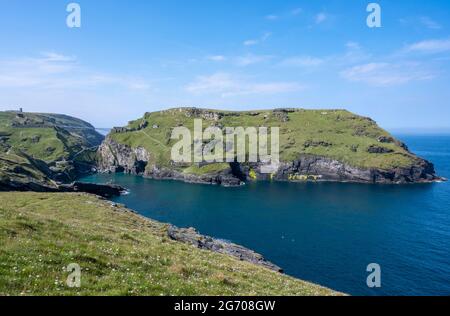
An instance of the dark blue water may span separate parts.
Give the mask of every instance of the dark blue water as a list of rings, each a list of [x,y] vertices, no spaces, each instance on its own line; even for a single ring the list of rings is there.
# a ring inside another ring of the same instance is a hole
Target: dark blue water
[[[130,189],[131,194],[114,199],[145,216],[184,227],[194,227],[204,234],[233,241],[255,250],[285,269],[287,274],[354,295],[450,295],[450,183],[407,185],[373,185],[333,183],[257,183],[238,188],[227,188],[168,181],[155,181],[138,177],[119,174],[115,175],[94,175],[85,180],[100,182],[113,181]],[[399,136],[414,152],[434,162],[439,175],[450,178],[450,136]],[[370,262],[380,264],[382,271],[382,288],[372,290],[366,286],[367,266]]]

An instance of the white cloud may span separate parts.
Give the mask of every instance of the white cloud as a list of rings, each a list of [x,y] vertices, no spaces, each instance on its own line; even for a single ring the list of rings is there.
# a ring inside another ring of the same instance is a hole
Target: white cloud
[[[54,52],[45,52],[41,54],[42,56],[42,60],[49,62],[73,62],[77,59],[75,57],[62,55]]]
[[[243,45],[246,46],[253,46],[258,44],[259,42],[260,41],[256,40],[252,39],[254,40],[247,40],[243,42]]]
[[[324,22],[328,17],[324,12],[322,12],[318,14],[315,17],[315,22],[316,24],[320,24]]]
[[[346,50],[346,51],[343,55],[336,57],[336,62],[339,64],[351,64],[360,63],[366,61],[370,59],[371,55],[364,51],[364,50],[359,43],[352,41],[350,41],[345,44]]]
[[[405,50],[407,52],[431,53],[439,53],[446,52],[450,51],[450,39],[439,39],[437,40],[427,40],[415,43],[406,47]]]
[[[225,56],[221,55],[214,55],[212,56],[208,56],[207,59],[212,61],[221,62],[226,60],[227,58]]]
[[[360,50],[361,48],[360,44],[356,42],[350,41],[348,42],[347,42],[345,46],[346,46],[347,49],[352,50]]]
[[[280,17],[276,15],[271,14],[273,15],[268,15],[264,18],[271,21],[274,21],[278,19]]]
[[[186,91],[194,95],[217,94],[224,98],[245,95],[276,94],[288,93],[302,90],[306,87],[295,82],[262,82],[252,83],[245,79],[239,78],[226,73],[217,73],[209,76],[200,76],[193,82],[185,87]]]
[[[415,81],[429,80],[434,78],[434,75],[429,71],[421,69],[420,65],[416,63],[390,63],[382,62],[380,63],[369,63],[356,66],[347,69],[341,72],[341,76],[347,80],[357,82],[363,82],[375,86],[384,86],[399,85]]]
[[[243,44],[245,46],[253,46],[258,44],[264,42],[270,38],[272,34],[271,32],[266,32],[258,39],[252,39],[244,41]]]
[[[442,28],[440,24],[428,17],[424,16],[423,17],[419,17],[421,18],[419,19],[422,24],[429,29],[436,29],[434,30],[440,29]]]
[[[258,55],[248,54],[248,55],[237,57],[235,60],[236,65],[241,66],[247,66],[260,63],[265,62],[271,59],[272,57],[273,56],[263,55]]]
[[[302,13],[304,11],[300,8],[296,8],[292,10],[291,13],[293,15],[298,15]]]
[[[308,56],[301,56],[299,57],[294,57],[288,58],[284,60],[279,64],[283,66],[306,67],[311,67],[318,66],[324,63],[324,59]]]
[[[261,37],[261,41],[263,42],[270,38],[272,35],[272,33],[270,32],[265,32]]]
[[[135,78],[121,75],[105,74],[99,73],[82,67],[77,61],[75,57],[66,56],[52,52],[42,54],[38,57],[7,60],[0,60],[0,88],[26,88],[49,89],[66,89],[87,88],[100,85],[116,85],[133,90],[145,90],[151,87],[143,79]]]

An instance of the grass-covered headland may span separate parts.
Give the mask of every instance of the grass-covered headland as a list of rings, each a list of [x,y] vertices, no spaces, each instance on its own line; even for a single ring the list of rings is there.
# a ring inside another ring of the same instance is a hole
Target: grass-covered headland
[[[168,239],[166,231],[167,225],[146,219],[120,206],[88,194],[64,193],[10,193],[0,193],[0,295],[335,295],[339,293],[224,255],[202,250]],[[65,269],[71,262],[81,266],[81,287],[70,288],[65,284],[69,273]]]

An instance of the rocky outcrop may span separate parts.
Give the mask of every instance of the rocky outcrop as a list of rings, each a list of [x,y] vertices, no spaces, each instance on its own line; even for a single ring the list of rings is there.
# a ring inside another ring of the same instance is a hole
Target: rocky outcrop
[[[100,184],[77,182],[70,184],[63,184],[59,186],[58,191],[63,192],[82,192],[97,195],[102,197],[109,198],[123,194],[126,192],[126,189],[118,185],[110,184]]]
[[[25,179],[20,179],[9,177],[0,178],[0,191],[14,191],[25,192],[29,191],[38,192],[59,192],[57,185],[52,185],[51,183],[47,183],[42,181],[37,181],[31,178]]]
[[[115,142],[111,137],[107,137],[98,150],[99,157],[98,168],[99,172],[124,172],[134,174],[144,174],[147,163],[150,159],[150,154],[142,147],[132,148],[126,145]]]
[[[175,168],[170,168],[153,165],[148,165],[152,154],[142,147],[132,148],[126,145],[115,142],[112,138],[108,137],[99,148],[98,152],[99,156],[98,171],[104,173],[113,172],[123,172],[131,174],[140,175],[153,179],[162,180],[174,180],[183,181],[189,183],[218,185],[227,186],[237,186],[242,185],[242,181],[234,175],[232,169],[222,171],[215,174],[206,174],[202,175],[188,174],[179,171]]]
[[[107,198],[118,196],[125,193],[126,189],[118,185],[75,182],[71,184],[63,184],[49,183],[42,181],[37,181],[33,179],[28,179],[26,180],[11,178],[0,179],[0,191],[8,191],[31,192],[80,192],[92,194]]]
[[[179,108],[159,112],[159,120],[152,122],[152,113],[146,113],[139,126],[153,126],[153,129],[160,129],[161,115],[170,117],[179,127],[195,118],[206,120],[210,126],[223,127],[224,121],[229,122],[237,118],[241,121],[247,120],[264,125],[267,120],[276,121],[281,127],[280,131],[289,135],[282,151],[297,146],[299,155],[289,162],[285,160],[270,169],[270,174],[260,172],[264,163],[230,163],[229,169],[203,174],[194,174],[184,166],[177,165],[170,161],[164,161],[163,166],[155,163],[157,157],[161,157],[161,152],[148,152],[142,147],[133,148],[128,145],[115,142],[112,136],[107,137],[99,149],[99,172],[123,172],[141,175],[155,179],[166,179],[205,184],[217,184],[225,186],[237,186],[252,180],[297,181],[328,181],[374,183],[412,183],[445,180],[436,176],[433,164],[409,152],[407,146],[379,128],[373,120],[343,111],[335,110],[315,112],[309,118],[312,122],[326,120],[331,125],[339,123],[335,128],[337,134],[347,133],[349,138],[362,137],[371,141],[367,147],[357,142],[342,143],[334,140],[324,128],[304,140],[302,133],[297,136],[303,141],[298,143],[292,128],[293,121],[304,115],[308,115],[309,111],[298,109],[277,109],[270,111],[242,112],[232,112],[209,110],[194,108]],[[154,138],[164,144],[171,142],[169,138],[161,138],[160,133],[155,133]],[[403,167],[383,167],[397,165],[397,157],[403,158]],[[346,122],[349,131],[342,131],[339,126]],[[320,138],[321,133],[327,133],[328,137]],[[318,153],[314,155],[305,153],[310,151]],[[353,161],[353,164],[345,163],[346,160]],[[152,130],[147,129],[146,133],[152,134]],[[350,159],[335,159],[342,156]],[[359,166],[365,165],[374,166],[365,168]],[[141,125],[147,121],[151,122],[146,125]],[[136,122],[130,125],[136,127]]]
[[[243,183],[233,172],[231,168],[227,170],[213,174],[198,175],[190,174],[183,173],[173,169],[165,168],[159,168],[155,166],[145,172],[144,175],[149,178],[159,180],[174,180],[181,181],[189,183],[198,184],[202,184],[219,185],[227,187],[234,187],[242,185]]]
[[[310,180],[319,181],[353,182],[364,183],[393,183],[391,184],[426,182],[441,180],[435,173],[433,164],[425,160],[418,158],[416,163],[409,167],[400,167],[388,170],[359,168],[351,166],[343,162],[328,158],[310,155],[302,155],[297,160],[289,162],[281,162],[273,171],[271,175],[259,172],[264,164],[242,164],[236,163],[230,164],[230,169],[213,174],[198,175],[182,173],[175,168],[160,167],[153,165],[147,167],[151,154],[141,147],[133,149],[125,145],[117,143],[108,137],[99,149],[99,172],[124,172],[139,175],[158,180],[175,180],[199,184],[210,184],[226,186],[240,186],[246,181],[252,179],[251,171],[255,171],[256,180],[297,181],[306,181]],[[378,153],[383,150],[379,148],[371,148]]]
[[[261,255],[245,247],[226,241],[199,234],[194,228],[183,229],[171,225],[168,227],[167,234],[171,239],[192,245],[197,248],[225,254],[239,259],[239,260],[262,266],[271,270],[278,272],[284,272],[281,268],[274,264],[268,261]]]
[[[357,168],[336,160],[315,156],[310,155],[306,156],[301,156],[299,159],[292,162],[284,162],[279,165],[277,171],[271,175],[259,173],[261,166],[260,164],[250,165],[242,171],[248,174],[248,167],[255,171],[258,179],[269,179],[281,181],[304,181],[308,180],[321,181],[351,182],[362,183],[383,183],[390,184],[428,182],[442,179],[435,175],[434,167],[432,163],[419,158],[416,164],[408,168],[395,168],[390,170],[370,169]]]

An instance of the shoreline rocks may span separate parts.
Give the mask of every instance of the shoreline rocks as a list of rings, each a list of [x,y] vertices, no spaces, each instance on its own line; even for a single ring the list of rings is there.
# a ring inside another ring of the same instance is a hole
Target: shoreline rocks
[[[170,224],[167,230],[168,237],[174,240],[195,246],[197,248],[225,254],[237,258],[237,259],[261,266],[280,273],[284,271],[278,266],[268,261],[261,255],[245,247],[226,241],[199,234],[194,228],[179,228]]]
[[[121,195],[125,193],[126,189],[118,185],[110,184],[99,184],[79,182],[75,182],[71,184],[63,184],[59,186],[60,192],[82,192],[86,193],[93,194],[103,197],[108,198]]]

